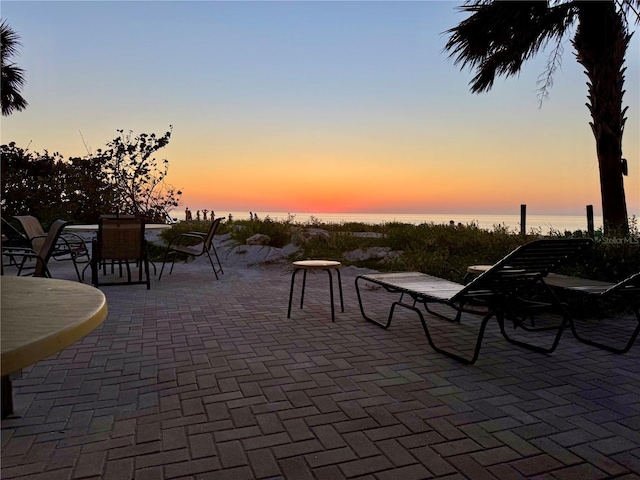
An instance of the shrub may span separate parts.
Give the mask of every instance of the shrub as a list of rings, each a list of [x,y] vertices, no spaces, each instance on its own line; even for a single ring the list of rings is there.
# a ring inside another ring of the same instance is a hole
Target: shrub
[[[428,223],[416,225],[397,222],[375,225],[353,222],[324,224],[314,218],[305,223],[295,222],[293,216],[283,221],[274,221],[268,217],[263,220],[241,220],[222,223],[218,232],[222,234],[228,233],[236,244],[245,244],[246,239],[257,233],[266,234],[271,238],[270,246],[281,248],[292,241],[292,237],[306,238],[299,234],[310,228],[326,230],[330,235],[313,235],[300,242],[299,251],[293,254],[291,260],[315,258],[336,259],[344,264],[384,271],[418,271],[459,282],[463,280],[468,266],[478,264],[493,264],[519,246],[539,238],[535,232],[525,236],[514,233],[499,225],[490,230],[479,229],[475,224],[453,227],[446,225]],[[559,272],[584,277],[609,281],[617,281],[640,270],[640,244],[637,233],[620,241],[601,239],[579,259]],[[345,260],[345,253],[358,249],[366,249],[372,247],[386,247],[401,254],[396,258],[385,260],[376,259],[357,261]],[[160,235],[167,242],[177,234],[189,231],[208,231],[209,221],[180,222]],[[582,232],[553,232],[552,237],[582,237]],[[374,232],[379,236],[358,236],[357,232]]]
[[[100,214],[123,213],[141,215],[153,222],[165,222],[169,211],[179,204],[181,193],[164,182],[168,171],[168,160],[156,161],[154,155],[168,144],[172,130],[159,137],[154,134],[144,134],[134,137],[119,130],[120,136],[108,143],[106,150],[98,150],[95,155],[89,155],[85,158],[70,158],[65,160],[59,153],[51,154],[45,150],[42,154],[17,147],[14,142],[0,146],[1,169],[2,173],[1,196],[4,202],[3,215],[32,215],[38,218],[46,229],[58,217],[80,223],[97,223]]]

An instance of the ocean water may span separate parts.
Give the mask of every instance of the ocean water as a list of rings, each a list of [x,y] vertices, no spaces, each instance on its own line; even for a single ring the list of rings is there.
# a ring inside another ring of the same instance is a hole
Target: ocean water
[[[273,220],[285,220],[292,215],[295,222],[306,223],[316,219],[324,223],[358,222],[368,224],[380,224],[392,222],[400,222],[418,225],[423,223],[448,224],[452,221],[456,224],[460,223],[464,225],[474,224],[482,229],[493,230],[495,226],[505,227],[516,233],[520,233],[520,215],[490,214],[413,214],[399,213],[395,214],[385,213],[326,213],[318,212],[314,213],[278,212],[255,212],[261,220],[268,216]],[[587,219],[586,214],[582,216],[554,215],[526,215],[526,231],[544,234],[557,231],[562,232],[566,231],[587,230]],[[227,212],[217,211],[216,216],[232,217],[234,219],[248,220],[250,212]],[[594,216],[594,226],[596,230],[602,227],[602,216]],[[178,220],[184,220],[184,211],[178,212],[174,211],[172,216]],[[197,211],[192,209],[192,215],[195,220]]]

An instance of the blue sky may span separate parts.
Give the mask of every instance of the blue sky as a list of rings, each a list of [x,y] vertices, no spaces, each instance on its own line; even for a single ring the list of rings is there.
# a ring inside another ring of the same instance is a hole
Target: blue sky
[[[170,160],[169,182],[184,191],[183,201],[193,209],[284,211],[357,211],[517,213],[520,204],[527,203],[531,213],[582,214],[587,203],[600,210],[598,170],[586,101],[586,79],[567,42],[561,71],[556,73],[550,99],[538,108],[536,79],[545,71],[546,52],[529,62],[518,78],[498,79],[491,93],[477,95],[469,93],[470,71],[460,71],[442,51],[447,38],[443,33],[465,17],[454,9],[460,2],[305,2],[112,1],[22,2],[2,1],[2,16],[21,35],[23,46],[18,62],[28,73],[24,95],[31,105],[24,111],[2,119],[2,142],[16,141],[19,146],[77,156],[93,151],[101,148],[122,129],[140,133],[163,133],[173,124],[172,142],[159,156]],[[640,53],[636,34],[629,51],[625,101],[629,108],[623,151],[631,166],[625,182],[629,212],[638,214],[640,205],[640,123]]]

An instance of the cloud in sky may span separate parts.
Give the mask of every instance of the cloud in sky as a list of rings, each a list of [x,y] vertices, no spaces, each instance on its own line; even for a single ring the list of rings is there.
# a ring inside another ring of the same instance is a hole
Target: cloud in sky
[[[2,140],[38,151],[58,151],[67,157],[87,154],[79,130],[92,151],[103,147],[120,129],[161,134],[174,125],[171,143],[160,154],[170,160],[169,182],[184,191],[184,201],[191,209],[309,211],[456,212],[501,213],[526,202],[532,212],[582,213],[587,203],[600,210],[598,169],[586,102],[586,78],[567,44],[562,69],[556,73],[550,99],[538,110],[536,79],[546,69],[544,52],[527,64],[519,78],[499,79],[490,93],[472,96],[467,87],[472,73],[458,70],[442,51],[447,38],[443,33],[464,18],[449,2],[3,2],[3,16],[22,38],[23,48],[17,62],[27,70],[27,110],[2,119]],[[625,183],[630,214],[640,211],[639,40],[635,34],[628,56],[626,105],[630,105],[623,149],[631,168]]]

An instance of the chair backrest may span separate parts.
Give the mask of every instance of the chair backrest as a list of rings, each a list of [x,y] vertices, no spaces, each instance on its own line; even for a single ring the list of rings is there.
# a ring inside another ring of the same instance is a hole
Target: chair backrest
[[[204,241],[204,246],[202,247],[206,250],[209,250],[213,241],[214,236],[221,222],[222,218],[223,217],[217,217],[211,224],[210,228]]]
[[[38,219],[29,215],[22,216],[14,216],[14,218],[19,221],[27,237],[31,243],[33,250],[39,253],[42,248],[45,241],[44,237],[47,235]]]
[[[130,216],[123,217],[103,216],[99,220],[99,225],[97,241],[98,251],[94,253],[99,260],[134,260],[143,259],[145,254],[145,224],[144,219]]]
[[[24,232],[17,229],[13,224],[1,217],[2,230],[3,240],[2,245],[9,247],[31,247],[31,243],[26,236]]]
[[[36,252],[38,255],[34,276],[38,277],[42,276],[46,276],[47,272],[46,266],[53,253],[64,228],[66,226],[71,223],[71,222],[60,219],[53,223],[42,243],[40,250]]]
[[[519,292],[530,288],[542,278],[587,248],[592,244],[592,239],[560,239],[554,240],[546,239],[534,241],[518,247],[486,271],[474,279],[453,298],[460,299],[471,296],[476,297],[484,296],[488,298],[497,296],[511,297]]]

